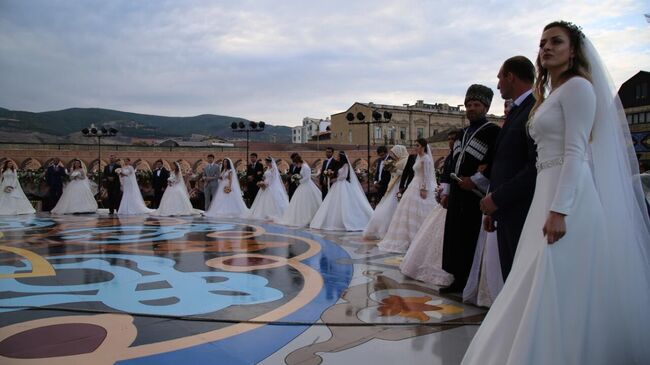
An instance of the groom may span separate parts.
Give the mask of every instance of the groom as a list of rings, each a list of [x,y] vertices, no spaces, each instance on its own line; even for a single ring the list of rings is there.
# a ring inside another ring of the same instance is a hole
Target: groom
[[[332,182],[331,180],[325,173],[327,170],[337,171],[339,167],[338,161],[335,160],[333,156],[334,150],[332,147],[327,147],[325,152],[326,154],[326,159],[322,163],[321,169],[318,175],[319,179],[319,183],[321,187],[322,199],[324,200],[328,192],[330,183]]]
[[[117,162],[117,158],[113,153],[109,157],[109,164],[105,167],[103,172],[105,188],[107,189],[108,197],[107,206],[108,204],[109,214],[113,214],[115,210],[119,208],[121,197],[120,188],[121,186],[118,173],[115,171],[122,166]]]
[[[218,179],[221,173],[221,168],[218,164],[214,162],[214,155],[210,153],[207,157],[207,164],[204,168],[203,174],[204,184],[204,198],[205,196],[204,205],[205,203],[204,210],[208,210],[210,206],[212,199],[216,196],[218,189]]]
[[[521,232],[534,194],[537,171],[535,165],[537,156],[534,142],[527,133],[526,126],[532,108],[535,102],[532,92],[535,71],[532,62],[523,56],[515,56],[505,61],[498,74],[498,88],[503,98],[514,100],[496,141],[495,156],[491,169],[489,194],[480,202],[482,211],[487,215],[484,221],[485,230],[494,231],[494,221],[498,222],[496,226],[501,270],[505,281],[510,271]]]

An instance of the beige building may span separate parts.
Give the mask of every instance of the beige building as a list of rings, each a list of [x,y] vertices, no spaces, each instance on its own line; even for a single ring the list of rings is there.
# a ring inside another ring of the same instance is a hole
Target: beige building
[[[375,145],[388,144],[386,145],[397,144],[411,145],[418,138],[428,138],[444,131],[464,127],[469,124],[462,106],[451,106],[447,104],[427,104],[420,99],[413,105],[406,104],[399,106],[357,102],[345,111],[331,115],[331,142],[338,144],[364,145],[368,143],[368,130],[366,125],[359,125],[351,124],[347,118],[349,112],[355,117],[352,123],[360,122],[356,116],[361,112],[365,117],[364,122],[372,120],[372,112],[376,111],[382,114],[386,111],[393,114],[389,123],[370,124],[370,144]],[[503,118],[489,114],[488,119],[493,122],[502,123]],[[380,120],[384,120],[383,114]]]

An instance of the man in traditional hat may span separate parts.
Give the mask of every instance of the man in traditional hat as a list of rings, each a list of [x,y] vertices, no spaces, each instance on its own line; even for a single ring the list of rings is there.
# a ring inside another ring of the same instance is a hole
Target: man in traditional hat
[[[482,222],[482,213],[480,209],[480,197],[478,191],[486,192],[489,185],[489,168],[493,158],[496,140],[500,129],[497,125],[488,121],[486,117],[493,97],[493,91],[486,86],[474,84],[467,91],[465,100],[466,116],[471,124],[460,132],[460,137],[454,144],[452,164],[454,173],[461,181],[452,180],[447,189],[442,192],[441,200],[448,208],[445,225],[443,253],[443,269],[454,276],[454,282],[450,287],[441,289],[441,292],[459,292],[463,290],[469,275]]]

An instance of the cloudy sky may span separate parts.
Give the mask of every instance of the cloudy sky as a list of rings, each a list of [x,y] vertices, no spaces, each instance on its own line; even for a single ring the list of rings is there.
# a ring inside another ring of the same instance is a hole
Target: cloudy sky
[[[346,109],[355,101],[402,105],[422,99],[429,103],[444,102],[453,105],[462,103],[464,92],[470,83],[484,83],[496,90],[496,74],[503,60],[518,53],[534,58],[543,25],[561,18],[579,24],[601,53],[617,86],[640,70],[650,70],[650,26],[643,15],[650,12],[650,1],[607,0],[593,1],[388,1],[321,1],[241,0],[237,1],[89,0],[0,0],[0,107],[38,112],[76,107],[98,107],[158,115],[187,116],[209,113],[263,120],[273,124],[296,125],[306,116],[322,118]],[[500,102],[493,105],[491,112],[501,115]]]

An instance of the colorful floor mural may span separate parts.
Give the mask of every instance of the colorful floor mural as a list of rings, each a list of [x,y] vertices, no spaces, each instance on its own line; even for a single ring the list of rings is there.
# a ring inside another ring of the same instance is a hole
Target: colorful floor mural
[[[401,257],[377,251],[374,241],[363,241],[359,234],[331,233],[309,230],[295,230],[258,221],[227,221],[198,217],[168,218],[79,215],[56,217],[46,215],[0,218],[0,364],[216,364],[258,364],[385,363],[407,356],[417,363],[457,364],[486,311],[437,294],[436,288],[402,276],[397,269]]]

